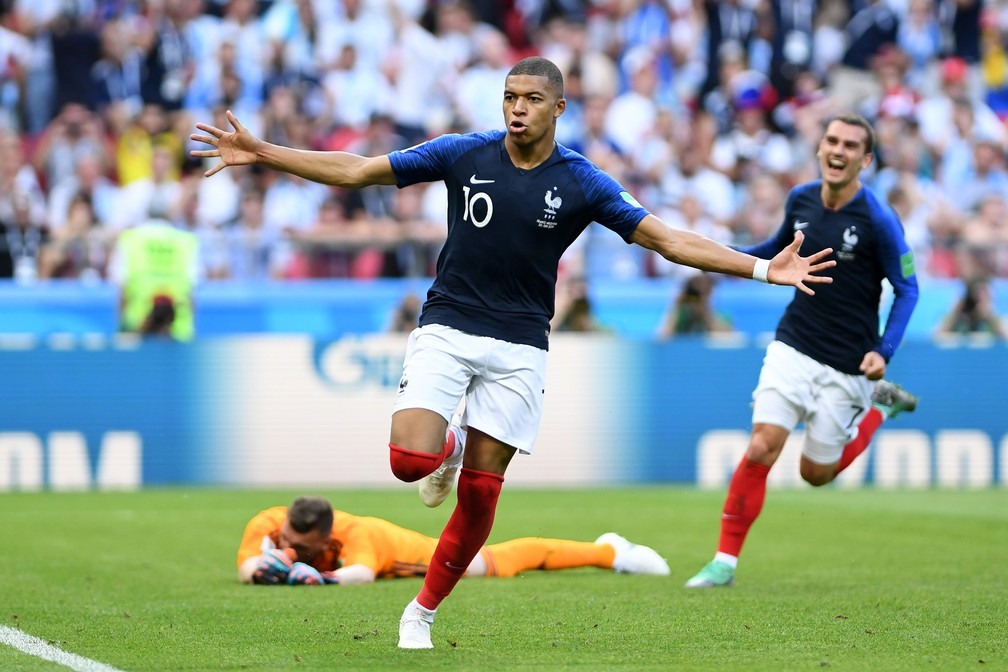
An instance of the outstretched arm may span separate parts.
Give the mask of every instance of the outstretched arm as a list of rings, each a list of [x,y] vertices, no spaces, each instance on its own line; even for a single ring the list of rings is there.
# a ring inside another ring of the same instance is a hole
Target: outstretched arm
[[[293,174],[315,182],[347,188],[358,188],[373,185],[396,185],[396,178],[387,156],[365,157],[346,152],[299,150],[262,141],[250,133],[230,110],[225,114],[234,130],[229,132],[208,124],[197,123],[196,127],[206,134],[191,134],[191,140],[208,144],[213,149],[191,150],[191,156],[199,158],[219,158],[220,162],[205,172],[205,176],[209,177],[228,166],[259,164],[272,169]]]
[[[657,252],[671,262],[700,269],[753,279],[758,258],[735,250],[690,231],[670,228],[654,215],[647,215],[630,237],[630,241]],[[799,231],[795,233],[794,241],[772,259],[766,272],[766,283],[793,286],[810,295],[816,293],[804,283],[831,283],[833,278],[814,274],[837,265],[834,260],[823,260],[834,251],[830,247],[803,258],[797,253],[805,236]]]

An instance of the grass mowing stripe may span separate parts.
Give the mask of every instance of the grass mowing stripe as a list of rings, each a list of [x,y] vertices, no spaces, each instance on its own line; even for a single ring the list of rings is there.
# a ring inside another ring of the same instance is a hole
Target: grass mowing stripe
[[[35,657],[62,665],[77,672],[123,672],[119,669],[79,655],[65,651],[38,638],[11,627],[0,625],[0,642]]]

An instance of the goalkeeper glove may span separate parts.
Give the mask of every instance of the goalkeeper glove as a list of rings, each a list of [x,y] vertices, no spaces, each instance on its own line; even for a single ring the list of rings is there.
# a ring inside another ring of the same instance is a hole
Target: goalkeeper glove
[[[294,558],[290,557],[293,553],[277,549],[267,549],[262,555],[252,577],[253,583],[267,585],[275,585],[286,581],[290,572]]]
[[[294,562],[288,574],[287,583],[291,585],[323,585],[325,581],[321,573],[313,567],[303,562]]]

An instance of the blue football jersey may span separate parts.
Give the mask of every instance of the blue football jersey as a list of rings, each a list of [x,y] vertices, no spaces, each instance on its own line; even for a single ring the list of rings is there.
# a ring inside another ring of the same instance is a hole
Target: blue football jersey
[[[826,272],[834,277],[833,284],[814,284],[815,296],[809,296],[797,290],[778,325],[776,338],[818,361],[844,372],[857,375],[865,353],[875,350],[888,362],[901,342],[918,297],[918,288],[912,256],[896,213],[865,186],[849,203],[836,211],[826,209],[821,200],[821,179],[795,187],[789,194],[783,224],[774,237],[763,243],[741,250],[768,260],[792,242],[796,231],[801,230],[805,236],[801,253],[808,254],[831,246],[837,265]],[[883,279],[887,279],[894,288],[894,299],[883,333],[879,334],[879,313]]]
[[[593,220],[627,239],[648,213],[618,182],[582,156],[558,144],[549,159],[530,170],[518,169],[511,161],[504,144],[505,131],[479,133],[445,135],[389,155],[399,188],[420,182],[444,180],[448,191],[447,238],[438,259],[436,278],[429,291],[418,324],[442,324],[472,334],[548,349],[549,323],[555,308],[555,290],[560,256]]]

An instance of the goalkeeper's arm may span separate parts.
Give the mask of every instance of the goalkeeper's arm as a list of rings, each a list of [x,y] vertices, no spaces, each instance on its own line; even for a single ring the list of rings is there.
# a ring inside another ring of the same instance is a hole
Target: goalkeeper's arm
[[[277,549],[267,549],[263,554],[249,557],[240,564],[238,571],[238,577],[241,582],[246,583],[273,584],[285,583],[290,569],[297,556],[292,549],[281,550]]]
[[[346,585],[373,583],[376,578],[376,574],[374,570],[367,566],[362,564],[355,564],[342,567],[332,572],[325,573],[335,577],[335,583]]]

